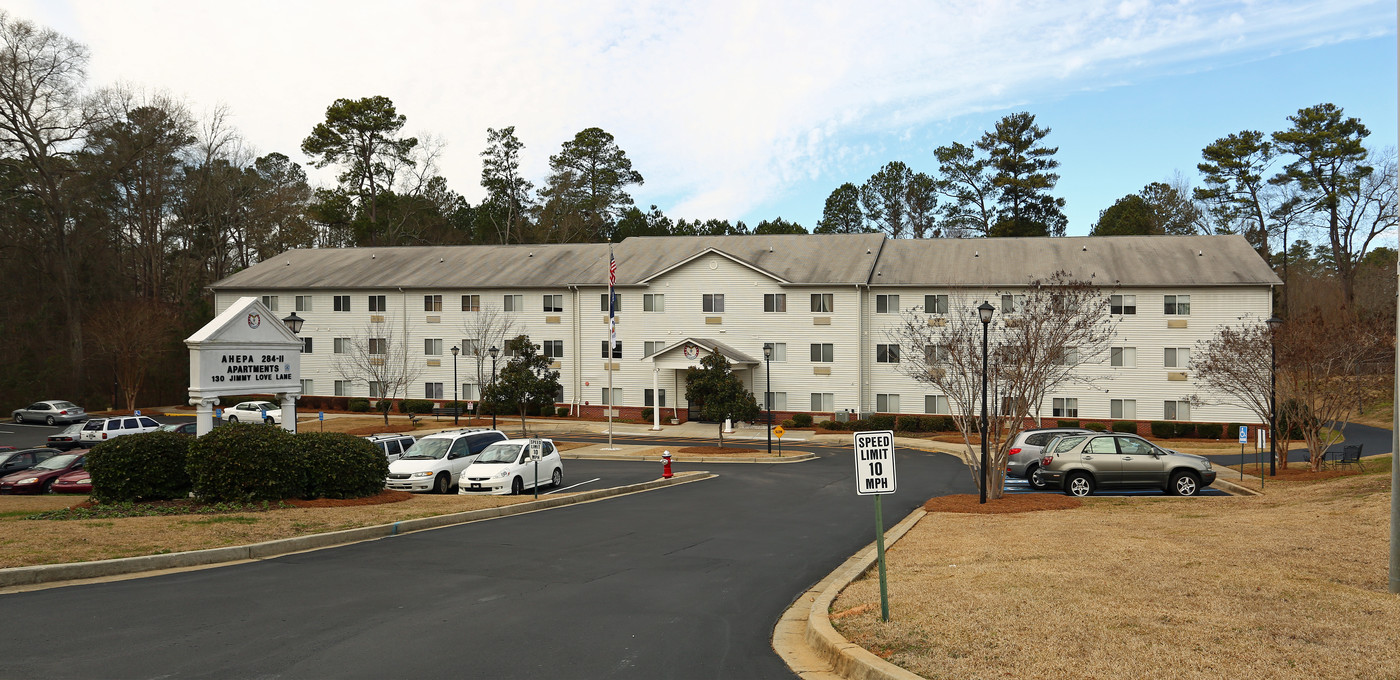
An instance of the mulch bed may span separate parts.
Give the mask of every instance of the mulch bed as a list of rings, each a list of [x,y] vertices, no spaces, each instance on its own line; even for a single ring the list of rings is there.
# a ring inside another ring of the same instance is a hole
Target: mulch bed
[[[297,499],[290,499],[284,502],[289,505],[301,508],[318,508],[341,507],[376,505],[406,501],[414,497],[414,494],[404,491],[386,490],[374,496],[348,499],[333,499],[325,498],[309,500]]]
[[[1244,473],[1248,475],[1260,476],[1262,471],[1262,475],[1266,478],[1266,482],[1275,480],[1291,482],[1313,482],[1341,477],[1358,475],[1363,473],[1354,467],[1350,467],[1346,469],[1326,469],[1314,473],[1308,463],[1292,462],[1288,468],[1276,467],[1276,475],[1269,477],[1267,464],[1261,465],[1251,463],[1244,465]],[[1220,474],[1227,481],[1231,481],[1228,473],[1221,470]],[[1238,471],[1241,466],[1232,464],[1229,469]]]
[[[1081,507],[1082,499],[1058,494],[1035,493],[1037,494],[1008,494],[999,499],[989,499],[986,504],[979,503],[979,494],[960,494],[930,498],[922,508],[928,512],[946,512],[976,514],[998,514],[1071,509]]]
[[[687,447],[678,449],[678,453],[694,454],[717,455],[749,454],[758,453],[757,449],[726,447],[722,448],[718,447]]]

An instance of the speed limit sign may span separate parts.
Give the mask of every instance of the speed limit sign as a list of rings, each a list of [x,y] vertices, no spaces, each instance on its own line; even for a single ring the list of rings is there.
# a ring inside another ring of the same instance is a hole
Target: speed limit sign
[[[854,435],[857,490],[859,495],[893,494],[896,490],[895,462],[892,431],[868,431],[858,432]]]

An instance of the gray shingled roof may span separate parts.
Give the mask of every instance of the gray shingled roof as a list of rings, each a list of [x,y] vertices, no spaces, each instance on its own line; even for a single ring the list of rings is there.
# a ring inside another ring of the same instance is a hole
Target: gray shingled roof
[[[1275,284],[1281,282],[1241,236],[1185,236],[889,240],[879,234],[668,237],[633,237],[614,245],[619,285],[636,285],[712,249],[792,284],[987,286],[1018,285],[1063,269],[1079,277],[1137,286]],[[531,245],[433,246],[292,250],[252,266],[211,285],[213,290],[444,288],[560,288],[570,285],[606,285],[608,244],[535,244]]]
[[[871,280],[872,285],[948,286],[953,287],[1013,286],[1044,278],[1060,270],[1106,285],[1144,286],[1215,285],[1274,285],[1282,282],[1243,237],[1237,235],[1203,236],[1143,236],[898,240],[886,240]]]

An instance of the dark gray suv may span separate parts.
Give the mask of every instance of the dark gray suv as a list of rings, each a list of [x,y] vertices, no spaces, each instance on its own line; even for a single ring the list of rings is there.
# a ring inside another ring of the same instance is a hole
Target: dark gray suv
[[[1073,435],[1057,437],[1046,446],[1036,475],[1047,487],[1063,489],[1067,495],[1089,496],[1098,488],[1156,488],[1173,495],[1193,496],[1215,481],[1216,475],[1209,460],[1204,457],[1161,448],[1134,434],[1099,434],[1095,435]]]

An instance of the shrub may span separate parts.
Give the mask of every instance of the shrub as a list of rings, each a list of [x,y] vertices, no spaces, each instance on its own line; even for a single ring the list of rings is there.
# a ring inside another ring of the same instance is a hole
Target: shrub
[[[354,412],[368,412],[370,408],[369,400],[365,398],[350,398],[347,403],[347,410]]]
[[[947,415],[936,415],[922,417],[922,425],[923,431],[930,432],[951,432],[957,429],[956,424],[952,417]]]
[[[922,420],[919,416],[900,416],[896,419],[895,426],[895,430],[903,432],[915,432],[920,431]]]
[[[1084,425],[1084,428],[1094,432],[1104,432],[1108,430],[1108,426],[1103,423],[1095,422],[1089,422]]]
[[[890,414],[877,414],[868,419],[869,429],[876,430],[893,430],[895,425],[895,416]]]
[[[1238,423],[1230,423],[1224,426],[1224,430],[1222,436],[1232,440],[1237,439],[1240,427],[1245,425]],[[1251,437],[1256,436],[1253,432],[1248,432],[1247,435]]]
[[[303,498],[355,498],[373,496],[383,491],[388,471],[388,462],[383,452],[365,439],[344,433],[326,433],[310,431],[294,435],[292,444],[300,456],[306,480]]]
[[[93,481],[93,499],[101,503],[130,502],[154,500],[168,500],[186,497],[191,489],[190,477],[186,469],[187,451],[192,440],[191,436],[168,432],[150,432],[124,436],[99,443],[87,456],[85,465]]]
[[[398,403],[398,408],[401,413],[424,414],[428,414],[432,412],[434,407],[434,402],[429,400],[402,399]]]
[[[646,407],[641,410],[641,418],[646,421],[650,421],[653,419],[654,409],[650,407]]]
[[[812,425],[813,421],[812,415],[807,413],[795,413],[792,419],[797,427],[809,427]]]
[[[1130,421],[1116,421],[1112,423],[1111,428],[1113,432],[1130,433],[1137,433],[1137,423]]]
[[[866,419],[857,419],[857,420],[848,421],[846,429],[857,432],[884,429],[875,426],[872,420]]]
[[[1197,425],[1194,423],[1176,423],[1174,434],[1176,437],[1189,438],[1195,438],[1197,435]]]
[[[1197,432],[1199,437],[1209,439],[1220,439],[1223,431],[1223,425],[1216,423],[1202,423],[1197,426]]]
[[[555,409],[555,413],[556,417],[567,417],[570,413],[570,409],[567,407],[559,407]]]
[[[1066,428],[1075,428],[1080,427],[1080,421],[1076,419],[1069,420],[1057,420],[1057,427]]]
[[[1172,438],[1176,432],[1176,423],[1164,421],[1154,421],[1150,423],[1150,430],[1153,436],[1159,438]]]
[[[237,425],[218,428],[190,443],[187,468],[194,493],[208,502],[275,500],[300,497],[306,488],[305,471],[292,434],[282,428],[259,425]]]

